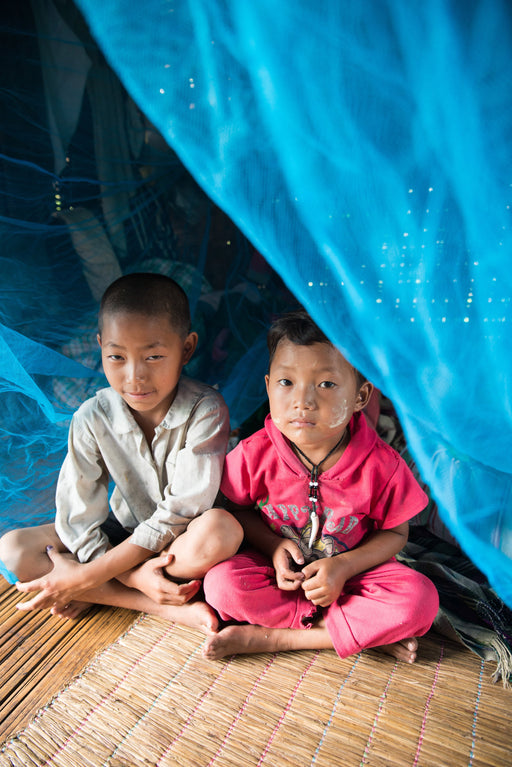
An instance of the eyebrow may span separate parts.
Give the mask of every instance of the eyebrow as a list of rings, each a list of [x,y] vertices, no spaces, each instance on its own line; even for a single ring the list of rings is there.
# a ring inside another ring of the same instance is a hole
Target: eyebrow
[[[327,367],[318,368],[315,372],[321,375],[328,374],[333,374],[338,372],[336,368],[329,366],[325,366]],[[276,363],[275,368],[282,371],[292,371],[297,369],[299,367],[296,365],[287,365],[283,363]]]
[[[153,349],[157,347],[165,347],[166,345],[164,342],[156,341],[141,347],[146,350]],[[104,347],[108,347],[114,349],[123,350],[127,348],[122,345],[118,344],[112,341],[108,341],[103,344]]]

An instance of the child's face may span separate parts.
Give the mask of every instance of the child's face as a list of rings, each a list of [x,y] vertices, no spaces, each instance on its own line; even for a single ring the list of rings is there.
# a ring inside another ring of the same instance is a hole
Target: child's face
[[[310,346],[298,345],[283,339],[277,346],[266,381],[271,417],[276,426],[286,437],[297,445],[315,463],[321,460],[340,439],[354,412],[360,410],[366,405],[373,387],[367,382],[359,389],[354,369],[338,350],[326,343],[316,343]]]
[[[192,356],[197,343],[197,335],[193,332],[184,339],[173,330],[167,317],[154,317],[133,313],[112,313],[104,316],[102,336],[97,338],[101,347],[104,372],[111,387],[118,392],[136,416],[138,421],[143,421],[149,425],[156,426],[162,421],[174,399],[182,369]]]

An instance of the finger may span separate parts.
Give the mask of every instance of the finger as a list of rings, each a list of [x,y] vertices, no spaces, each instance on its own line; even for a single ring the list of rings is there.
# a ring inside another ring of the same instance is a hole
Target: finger
[[[35,591],[39,591],[43,588],[43,584],[41,583],[40,578],[32,581],[26,582],[16,582],[15,586],[17,590],[23,593],[29,593]]]
[[[201,581],[195,580],[185,584],[181,584],[178,588],[178,593],[182,595],[187,595],[189,598],[194,595],[198,592],[201,585]]]
[[[30,600],[20,603],[16,605],[17,609],[21,611],[28,611],[49,608],[47,607],[52,607],[53,603],[51,600],[37,596]]]
[[[301,572],[297,572],[289,570],[282,570],[279,575],[280,579],[291,582],[297,585],[301,585],[305,579],[305,575]]]
[[[278,587],[280,590],[293,591],[299,589],[301,585],[301,581],[293,581],[285,579],[279,579],[277,582]]]
[[[59,556],[59,552],[51,545],[47,545],[46,547],[46,551],[47,555],[50,559],[53,562],[55,558]]]
[[[323,587],[318,587],[311,589],[305,590],[305,595],[307,599],[315,605],[325,607],[331,604],[333,600],[329,591],[328,591]]]
[[[307,581],[301,585],[308,599],[319,598],[326,594],[324,590],[319,584],[312,583],[311,581]]]
[[[167,551],[168,552],[162,552],[159,556],[158,558],[159,562],[159,566],[164,567],[168,566],[174,561],[175,557],[173,554]]]
[[[189,592],[178,592],[176,591],[168,592],[162,600],[163,603],[167,604],[178,605],[180,606],[185,604],[193,598],[197,592],[199,587],[198,587]]]
[[[67,551],[60,551],[55,547],[50,544],[46,546],[46,553],[51,562],[55,566],[62,560],[74,559],[71,553]]]
[[[291,560],[295,563],[299,565],[304,565],[304,557],[300,548],[295,542],[287,539],[282,549],[282,552],[286,560]]]
[[[290,552],[292,558],[296,564],[300,565],[304,565],[305,560],[303,555],[301,551],[298,546],[295,546]]]
[[[318,562],[312,562],[304,567],[302,571],[304,573],[305,579],[311,579],[316,575],[319,570]]]

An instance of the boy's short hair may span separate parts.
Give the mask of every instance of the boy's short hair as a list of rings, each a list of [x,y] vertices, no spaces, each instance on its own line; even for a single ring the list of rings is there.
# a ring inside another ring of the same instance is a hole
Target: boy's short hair
[[[269,370],[278,345],[283,340],[287,340],[298,345],[308,346],[318,343],[326,343],[332,346],[335,346],[322,330],[319,328],[306,311],[302,309],[290,312],[281,316],[272,323],[267,336],[267,343],[269,354]],[[360,386],[367,380],[359,370],[354,367],[358,386]]]
[[[124,275],[112,283],[106,290],[101,300],[98,320],[99,334],[102,335],[104,318],[107,314],[124,313],[136,313],[151,317],[167,315],[172,329],[179,335],[184,338],[190,333],[191,325],[190,310],[187,295],[179,285],[171,278],[161,274],[141,272]]]

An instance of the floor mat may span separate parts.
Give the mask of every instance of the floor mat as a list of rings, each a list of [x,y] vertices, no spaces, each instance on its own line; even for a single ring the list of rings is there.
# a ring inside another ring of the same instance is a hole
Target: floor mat
[[[370,650],[342,661],[332,651],[267,654],[234,657],[215,662],[205,660],[201,653],[204,637],[198,632],[143,615],[115,642],[103,651],[22,730],[1,748],[0,765],[52,765],[66,767],[124,767],[181,765],[185,767],[298,766],[306,765],[355,767],[377,765],[503,767],[511,764],[512,692],[490,682],[490,667],[466,649],[434,634],[421,639],[418,660],[412,667]]]

